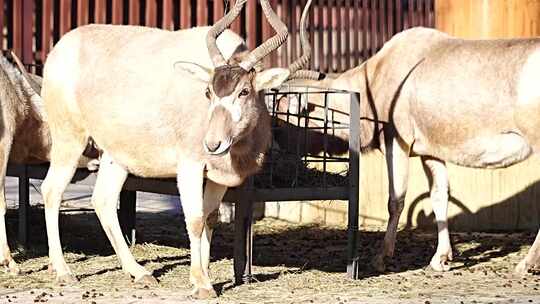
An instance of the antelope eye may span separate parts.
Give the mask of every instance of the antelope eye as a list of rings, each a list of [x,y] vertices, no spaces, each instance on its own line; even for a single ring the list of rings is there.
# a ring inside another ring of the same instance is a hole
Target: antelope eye
[[[245,96],[249,95],[249,90],[246,88],[245,88],[239,93],[239,97]]]
[[[206,88],[205,95],[209,100],[211,97],[211,92],[209,88]]]

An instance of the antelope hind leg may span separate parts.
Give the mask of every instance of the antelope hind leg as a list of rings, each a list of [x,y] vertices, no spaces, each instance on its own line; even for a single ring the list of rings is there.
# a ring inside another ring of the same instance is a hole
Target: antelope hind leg
[[[517,265],[515,269],[515,273],[519,275],[524,275],[528,273],[528,271],[534,267],[540,267],[540,229],[533,244],[529,250],[525,258]]]
[[[423,157],[422,161],[427,169],[427,173],[431,175],[430,196],[437,224],[438,234],[438,243],[436,252],[430,262],[431,268],[436,271],[447,271],[451,269],[447,262],[454,258],[453,257],[448,227],[447,213],[448,207],[448,193],[449,185],[446,166],[445,163],[437,159],[427,158]]]
[[[385,153],[389,182],[389,197],[388,204],[389,218],[387,228],[381,250],[374,259],[372,263],[375,269],[380,272],[384,272],[385,268],[385,257],[392,257],[394,253],[399,218],[403,210],[405,197],[407,188],[409,164],[409,148],[399,142],[395,136],[387,137],[385,133]]]
[[[49,270],[56,273],[56,283],[69,284],[76,282],[77,280],[67,265],[64,259],[60,240],[58,223],[59,211],[63,193],[70,182],[75,172],[78,160],[84,148],[84,141],[82,135],[79,142],[73,136],[72,140],[60,142],[60,138],[52,147],[51,154],[51,163],[45,179],[42,184],[41,188],[45,206],[45,215],[48,241],[50,265]]]
[[[119,224],[117,212],[117,204],[122,187],[127,177],[128,173],[126,169],[114,162],[108,154],[104,152],[100,165],[92,198],[92,203],[102,226],[122,265],[122,269],[134,277],[136,283],[155,285],[157,282],[150,272],[136,262],[125,241]]]

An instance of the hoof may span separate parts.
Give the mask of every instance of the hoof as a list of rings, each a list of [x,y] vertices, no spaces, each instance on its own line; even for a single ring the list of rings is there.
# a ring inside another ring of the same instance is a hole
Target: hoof
[[[78,279],[73,275],[68,273],[68,274],[61,275],[56,277],[55,283],[61,285],[73,285],[77,283],[78,283]]]
[[[520,263],[515,267],[514,272],[514,274],[517,276],[524,276],[528,274],[528,271],[532,268],[526,263],[525,259],[524,259],[520,261]]]
[[[195,288],[190,297],[191,299],[200,300],[210,299],[213,298],[217,298],[217,294],[213,288],[211,289],[199,288]]]
[[[10,274],[15,275],[19,275],[20,273],[20,269],[17,264],[14,260],[11,260],[8,265],[7,268],[7,270]]]
[[[378,255],[373,259],[372,264],[372,265],[375,271],[381,273],[385,272],[386,268],[385,264],[384,257],[380,255]]]
[[[8,260],[10,261],[6,260],[4,262],[0,262],[0,266],[4,266],[3,267],[6,273],[13,275],[18,275],[20,272],[20,270],[16,262],[12,259]]]
[[[441,272],[445,272],[450,270],[450,268],[449,261],[452,260],[451,256],[447,255],[441,255],[438,259],[437,257],[436,259],[437,255],[432,258],[432,259],[429,266],[433,271]]]
[[[145,287],[154,287],[158,286],[158,281],[151,275],[147,274],[145,275],[144,275],[138,279],[135,280],[134,283],[140,286]]]

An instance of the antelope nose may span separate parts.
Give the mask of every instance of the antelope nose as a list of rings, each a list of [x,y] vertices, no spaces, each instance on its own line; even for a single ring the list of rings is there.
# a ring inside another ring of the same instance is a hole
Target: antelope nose
[[[207,151],[213,153],[211,152],[216,152],[220,146],[221,145],[221,141],[211,142],[204,141],[204,144]]]

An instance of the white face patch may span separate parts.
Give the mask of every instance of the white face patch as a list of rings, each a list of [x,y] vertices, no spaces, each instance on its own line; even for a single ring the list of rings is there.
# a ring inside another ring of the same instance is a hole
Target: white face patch
[[[242,114],[242,110],[239,104],[239,102],[234,102],[235,98],[231,96],[227,96],[225,97],[220,99],[212,104],[209,109],[209,111],[211,114],[218,105],[223,107],[230,113],[231,117],[234,122],[239,122],[241,118]]]

